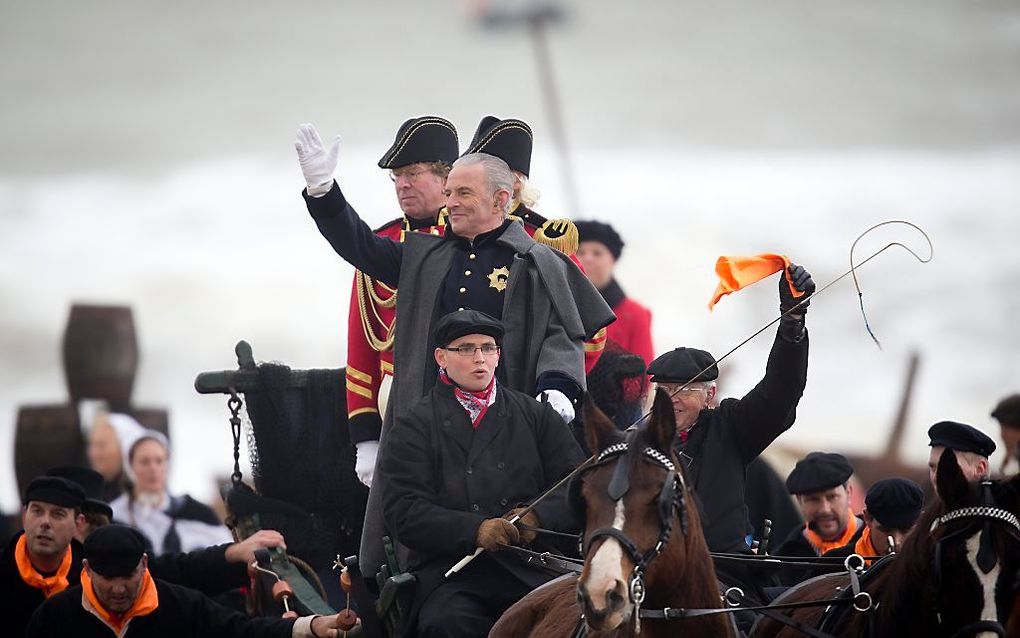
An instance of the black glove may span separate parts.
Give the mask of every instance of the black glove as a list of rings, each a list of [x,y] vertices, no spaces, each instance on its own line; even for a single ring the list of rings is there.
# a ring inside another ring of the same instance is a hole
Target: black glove
[[[778,331],[781,338],[792,343],[800,342],[805,335],[804,319],[807,307],[811,302],[804,297],[814,293],[816,287],[809,273],[802,266],[791,264],[788,270],[795,289],[804,293],[801,297],[795,298],[790,290],[785,274],[779,279],[780,311],[783,315]],[[789,314],[784,314],[802,300],[805,301]]]
[[[795,299],[790,289],[786,276],[781,276],[779,282],[780,312],[784,314],[800,301],[814,293],[816,287],[808,271],[801,266],[792,263],[788,269],[789,275],[795,289],[806,294]],[[810,303],[808,299],[796,309],[791,315],[798,315],[802,317]]]

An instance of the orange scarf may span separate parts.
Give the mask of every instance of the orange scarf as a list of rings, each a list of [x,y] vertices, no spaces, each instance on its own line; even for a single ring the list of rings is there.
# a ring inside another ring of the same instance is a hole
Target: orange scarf
[[[92,609],[93,613],[120,635],[122,630],[132,618],[149,614],[158,607],[158,596],[154,581],[146,568],[141,588],[138,595],[131,607],[123,614],[115,614],[106,610],[93,592],[92,582],[87,570],[82,570],[81,581],[84,596]]]
[[[854,552],[860,556],[864,557],[875,556],[879,555],[872,543],[871,538],[871,527],[865,527],[861,537],[855,544]],[[866,564],[870,566],[871,560],[865,560]]]
[[[783,271],[785,275],[792,294],[796,298],[803,296],[803,292],[795,289],[787,271],[791,262],[785,255],[766,253],[754,256],[720,256],[717,261],[715,269],[720,281],[714,294],[708,305],[709,311],[724,296],[757,282],[777,272]]]
[[[17,542],[15,550],[15,561],[22,580],[31,587],[42,590],[46,598],[62,591],[68,587],[69,583],[67,576],[70,571],[72,560],[72,552],[69,545],[66,550],[65,554],[55,574],[47,577],[40,574],[32,564],[28,553],[26,537],[23,533]]]
[[[810,529],[806,522],[803,534],[819,555],[822,555],[831,550],[848,544],[858,529],[858,521],[852,511],[848,510],[849,519],[846,530],[837,540],[827,541],[821,538],[817,533]]]

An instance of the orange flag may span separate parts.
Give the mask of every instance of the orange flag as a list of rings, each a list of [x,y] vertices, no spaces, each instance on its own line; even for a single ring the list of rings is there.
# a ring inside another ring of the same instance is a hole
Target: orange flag
[[[710,312],[722,297],[759,281],[777,272],[783,271],[794,298],[802,297],[804,293],[795,289],[787,271],[791,262],[785,255],[767,253],[753,256],[720,256],[717,261],[715,269],[720,281],[712,298],[708,305]]]

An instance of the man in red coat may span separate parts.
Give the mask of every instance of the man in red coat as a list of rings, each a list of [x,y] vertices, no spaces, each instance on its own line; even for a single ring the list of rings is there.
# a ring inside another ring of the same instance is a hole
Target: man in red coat
[[[613,276],[613,270],[625,243],[611,225],[596,221],[580,221],[576,224],[579,235],[579,246],[577,255],[587,276],[600,292],[617,317],[616,321],[608,326],[608,338],[626,350],[640,356],[648,365],[654,357],[651,332],[651,311],[631,298],[627,297]]]
[[[381,428],[379,394],[384,376],[393,374],[393,350],[397,291],[356,270],[352,287],[348,324],[346,391],[350,437],[357,450],[356,471],[359,479],[367,486],[371,485]],[[390,171],[398,204],[404,214],[376,229],[377,235],[402,242],[407,232],[422,232],[443,235],[446,227],[444,186],[452,163],[459,155],[458,138],[454,125],[435,115],[408,119],[398,130],[395,141],[378,162],[379,167]]]

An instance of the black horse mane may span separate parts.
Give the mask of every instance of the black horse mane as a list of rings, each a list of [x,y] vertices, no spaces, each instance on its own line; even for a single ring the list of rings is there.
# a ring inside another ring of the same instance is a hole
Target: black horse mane
[[[935,519],[947,513],[950,508],[937,496],[935,501],[923,512],[914,529],[906,539],[888,573],[889,582],[886,591],[893,592],[897,599],[882,606],[883,626],[895,626],[888,623],[890,615],[901,609],[919,608],[922,597],[932,595],[933,579],[933,554],[936,540],[929,531]],[[990,487],[995,506],[1020,515],[1020,475],[1011,478],[992,481]],[[982,504],[982,489],[979,483],[973,481],[963,502],[956,503],[953,509]]]

